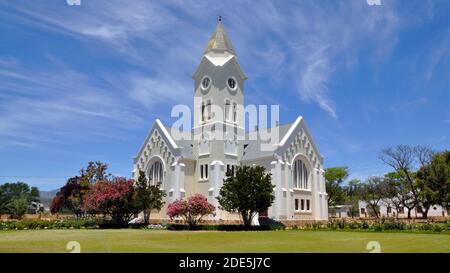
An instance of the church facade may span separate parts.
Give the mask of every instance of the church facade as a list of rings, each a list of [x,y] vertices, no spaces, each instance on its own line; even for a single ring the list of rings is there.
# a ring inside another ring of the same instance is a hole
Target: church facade
[[[150,183],[159,183],[167,194],[165,207],[159,212],[152,212],[152,218],[164,219],[169,218],[166,214],[167,205],[177,199],[183,198],[199,193],[207,197],[210,203],[216,206],[215,220],[238,220],[239,215],[221,211],[216,198],[222,185],[226,172],[240,165],[261,165],[272,174],[272,182],[274,186],[275,201],[266,213],[268,217],[278,220],[328,220],[328,212],[323,165],[323,159],[301,115],[292,124],[277,125],[267,129],[257,129],[247,133],[245,129],[244,96],[244,83],[247,78],[239,64],[236,53],[224,29],[222,20],[220,19],[208,43],[197,69],[192,77],[194,81],[194,102],[192,130],[183,138],[176,137],[171,127],[167,127],[157,119],[134,159],[133,177],[137,179],[139,169],[145,171]],[[275,143],[267,143],[265,136],[272,134],[277,136]],[[217,138],[217,131],[222,136]]]

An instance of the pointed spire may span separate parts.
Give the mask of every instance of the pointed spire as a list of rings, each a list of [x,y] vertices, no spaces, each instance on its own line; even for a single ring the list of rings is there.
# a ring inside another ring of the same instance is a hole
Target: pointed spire
[[[223,25],[222,18],[220,15],[218,18],[218,22],[215,30],[208,42],[207,46],[205,50],[205,53],[211,52],[220,52],[227,51],[232,54],[235,55],[235,51],[225,31]]]

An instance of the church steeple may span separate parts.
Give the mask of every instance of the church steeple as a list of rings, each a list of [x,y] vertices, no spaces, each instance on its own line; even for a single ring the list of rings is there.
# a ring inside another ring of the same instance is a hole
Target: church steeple
[[[233,47],[224,29],[222,18],[223,17],[219,16],[216,28],[214,32],[209,40],[204,52],[205,54],[209,52],[222,53],[226,51],[234,55],[236,55]]]

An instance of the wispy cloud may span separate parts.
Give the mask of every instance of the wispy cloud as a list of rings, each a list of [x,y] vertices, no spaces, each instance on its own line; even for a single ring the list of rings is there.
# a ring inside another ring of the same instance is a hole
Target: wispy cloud
[[[143,118],[139,110],[134,108],[132,104],[126,104],[120,95],[120,91],[111,86],[103,88],[95,87],[90,77],[67,67],[37,71],[29,67],[19,66],[14,69],[0,69],[0,89],[1,93],[0,114],[0,139],[12,145],[26,144],[33,147],[37,143],[56,142],[69,138],[86,139],[99,132],[112,131],[119,123],[121,128],[138,128],[145,125]],[[118,133],[110,135],[115,138]],[[31,140],[29,136],[34,136]]]
[[[183,104],[191,104],[193,91],[189,89],[192,86],[187,83],[183,84],[179,82],[173,81],[169,78],[163,78],[157,79],[141,76],[133,76],[131,79],[131,85],[130,96],[135,100],[147,108],[151,108],[157,105],[162,105],[160,104],[169,105],[170,103]]]
[[[327,94],[329,87],[330,75],[332,72],[328,58],[325,52],[328,47],[323,47],[316,50],[312,55],[307,58],[306,62],[307,66],[300,73],[299,78],[300,78],[298,90],[301,97],[304,101],[312,101],[318,103],[321,108],[328,112],[333,118],[337,118],[335,107],[332,101],[328,98]]]
[[[398,103],[390,107],[390,111],[393,112],[400,112],[406,110],[410,110],[415,108],[422,107],[426,105],[430,104],[431,100],[425,97],[420,97],[422,98],[413,99],[409,100],[405,99],[400,103]]]
[[[333,93],[334,71],[357,62],[359,52],[369,44],[377,61],[388,55],[397,40],[396,33],[400,25],[393,4],[387,3],[381,7],[374,8],[361,1],[339,1],[328,6],[312,1],[301,2],[288,6],[270,1],[259,1],[257,6],[253,2],[232,1],[224,3],[207,4],[196,1],[170,1],[166,3],[143,1],[134,1],[132,5],[125,5],[119,1],[94,1],[84,3],[79,10],[69,7],[62,9],[47,5],[27,7],[15,6],[15,10],[28,16],[28,23],[40,28],[47,28],[88,41],[93,39],[131,57],[130,61],[153,72],[155,77],[147,77],[146,85],[153,87],[159,86],[163,88],[168,85],[157,78],[171,70],[171,84],[178,86],[186,83],[187,73],[192,73],[199,60],[202,48],[213,27],[205,29],[204,24],[211,25],[211,20],[219,14],[224,15],[227,27],[243,64],[252,72],[251,76],[259,78],[267,78],[274,84],[272,88],[283,88],[292,93],[297,93],[302,101],[315,103],[336,119],[338,115],[337,106],[332,99]],[[143,101],[144,89],[138,87],[133,94]],[[175,36],[170,30],[174,28],[178,29]],[[256,87],[262,90],[263,86]]]

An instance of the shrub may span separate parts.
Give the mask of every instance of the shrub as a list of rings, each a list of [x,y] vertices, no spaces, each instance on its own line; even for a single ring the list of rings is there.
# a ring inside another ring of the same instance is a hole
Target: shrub
[[[139,210],[136,206],[134,199],[134,180],[127,180],[123,178],[116,178],[112,181],[100,181],[95,184],[85,197],[83,209],[92,214],[110,215],[115,225],[120,226],[126,226],[133,216],[135,214],[139,212]]]
[[[285,227],[281,225],[272,225],[254,226],[250,226],[250,227],[243,225],[200,225],[192,226],[177,224],[169,224],[167,227],[168,230],[176,231],[183,230],[210,230],[221,231],[264,231],[277,230],[281,230],[285,229]]]
[[[74,229],[89,228],[87,229],[95,228],[99,228],[105,221],[102,219],[87,218],[85,219],[76,219],[54,220],[32,220],[12,221],[8,221],[0,222],[0,230],[13,230],[36,229],[68,229],[72,228]]]
[[[419,225],[419,229],[421,230],[428,231],[432,231],[433,229],[433,225],[431,223],[427,223],[425,224]]]
[[[400,221],[387,221],[383,223],[383,229],[386,230],[405,230],[406,228],[406,224]]]
[[[378,232],[383,230],[383,224],[379,223],[376,223],[372,225],[372,227],[373,231],[377,231]]]
[[[433,231],[438,232],[442,232],[446,228],[444,224],[440,225],[442,224],[436,224],[434,225],[433,226]]]
[[[204,216],[213,214],[215,210],[214,206],[208,202],[206,197],[200,194],[196,194],[196,195],[189,197],[187,201],[185,200],[176,200],[172,203],[168,205],[167,215],[172,219],[176,217],[182,217],[184,220],[191,228],[201,221]]]

